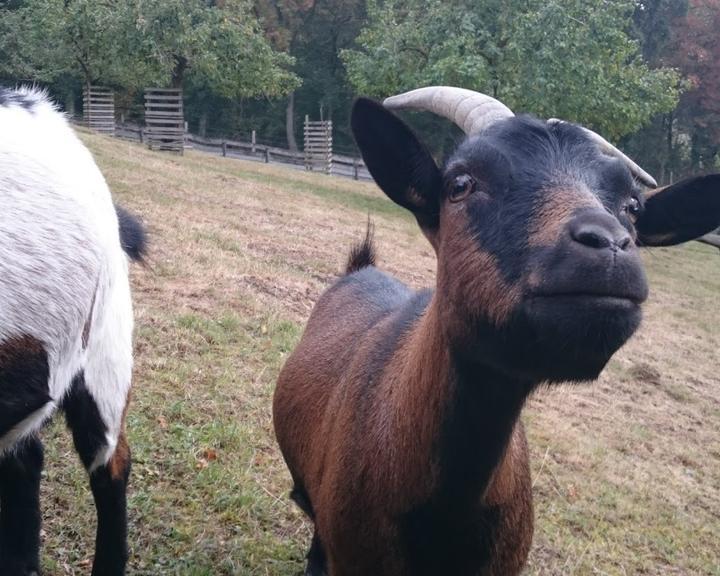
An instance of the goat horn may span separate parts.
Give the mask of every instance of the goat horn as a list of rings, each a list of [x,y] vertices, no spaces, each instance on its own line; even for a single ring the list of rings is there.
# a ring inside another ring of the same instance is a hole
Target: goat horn
[[[658,185],[655,179],[631,159],[626,155],[598,134],[586,128],[579,126],[588,136],[592,140],[597,144],[603,152],[616,157],[625,162],[634,177],[650,188],[656,188]],[[547,121],[550,125],[564,123],[563,120],[552,118]]]
[[[407,108],[430,111],[455,123],[469,136],[483,131],[496,122],[515,115],[510,109],[494,98],[471,90],[453,87],[441,86],[432,86],[414,90],[384,99],[383,105],[389,109],[400,109]]]
[[[445,86],[432,86],[414,90],[386,98],[382,104],[389,109],[402,109],[406,108],[429,111],[454,122],[468,135],[478,134],[500,120],[514,116],[513,112],[506,106],[494,98],[471,90]],[[626,163],[634,177],[650,188],[657,188],[657,183],[654,178],[627,156],[595,132],[579,126],[605,153],[617,157]],[[565,122],[558,119],[548,119],[549,125]]]

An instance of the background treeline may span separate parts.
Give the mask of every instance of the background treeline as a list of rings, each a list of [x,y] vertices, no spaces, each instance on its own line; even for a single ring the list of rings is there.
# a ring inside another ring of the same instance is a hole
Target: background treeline
[[[85,83],[114,87],[118,107],[129,118],[141,118],[144,87],[183,87],[190,130],[202,135],[244,138],[254,129],[262,142],[294,149],[301,145],[303,116],[334,120],[334,148],[341,153],[354,153],[347,120],[353,97],[358,93],[378,97],[429,84],[459,85],[495,95],[516,111],[581,122],[623,146],[662,181],[720,167],[720,0],[108,0],[0,0],[0,82],[7,84],[29,81],[45,85],[70,113],[79,113]],[[453,126],[422,114],[412,120],[441,155],[459,137]]]

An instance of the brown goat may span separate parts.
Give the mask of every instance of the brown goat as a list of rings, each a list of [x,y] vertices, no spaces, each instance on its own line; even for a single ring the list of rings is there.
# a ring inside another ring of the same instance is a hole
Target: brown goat
[[[352,128],[367,165],[381,189],[394,201],[412,211],[437,253],[436,289],[416,292],[375,268],[371,233],[351,254],[346,274],[321,296],[310,317],[304,335],[280,374],[274,401],[275,432],[295,485],[292,497],[316,524],[306,574],[316,576],[512,575],[520,573],[529,552],[534,527],[527,443],[519,416],[527,396],[542,382],[592,380],[637,328],[648,289],[636,245],[674,244],[702,235],[720,224],[719,175],[692,179],[644,197],[633,177],[651,181],[640,169],[589,132],[570,124],[515,117],[493,99],[444,87],[418,104],[454,118],[470,134],[441,171],[407,126],[379,104],[360,98],[353,109]],[[478,106],[492,122],[477,119]]]

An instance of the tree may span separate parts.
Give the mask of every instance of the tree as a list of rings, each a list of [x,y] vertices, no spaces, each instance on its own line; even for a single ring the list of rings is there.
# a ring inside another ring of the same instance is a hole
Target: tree
[[[282,95],[299,84],[299,79],[287,69],[293,64],[293,59],[285,53],[274,51],[265,38],[250,8],[250,4],[242,0],[225,0],[222,4],[200,0],[135,0],[132,4],[136,26],[145,41],[142,49],[159,68],[167,83],[179,87],[186,85],[209,88],[218,95],[233,98],[261,95],[270,97]]]
[[[300,80],[290,69],[294,61],[288,54],[274,50],[265,37],[251,9],[250,3],[243,0],[226,0],[219,2],[200,0],[134,0],[130,3],[134,12],[135,26],[142,39],[141,50],[156,67],[158,76],[163,79],[159,84],[185,88],[186,92],[204,93],[213,97],[231,100],[256,96],[271,98],[285,95],[300,84]],[[194,99],[199,109],[199,122],[202,133],[207,122],[210,98]]]
[[[277,50],[289,51],[304,26],[306,14],[314,9],[317,0],[256,0],[255,5],[255,10],[262,25],[268,39]],[[298,148],[295,136],[295,90],[288,93],[285,115],[286,136],[289,149],[296,151]]]
[[[0,1],[0,79],[7,80],[28,77],[34,72],[23,54],[25,47],[24,37],[20,28],[21,18],[19,10],[22,6],[22,0],[17,1]]]
[[[81,80],[85,84],[101,83],[129,88],[141,87],[152,73],[151,65],[133,47],[134,43],[129,33],[133,29],[128,24],[129,13],[127,3],[121,0],[25,0],[12,6],[8,3],[0,8],[0,19],[9,35],[4,35],[5,53],[12,54],[12,59],[4,62],[5,74],[51,84],[64,76],[70,76]]]
[[[341,111],[340,117],[344,120],[352,100],[352,89],[348,84],[344,67],[339,57],[340,50],[351,46],[360,30],[365,13],[363,0],[255,0],[256,12],[268,36],[276,48],[289,51],[296,58],[295,72],[303,78],[303,85],[289,95],[285,112],[286,135],[290,148],[297,147],[295,140],[295,119],[298,110],[314,116],[320,112],[324,119],[332,119]],[[350,147],[352,140],[343,123],[336,125],[334,145]]]
[[[682,147],[678,142],[677,119],[677,108],[655,115],[648,125],[629,137],[624,139],[623,144],[629,153],[647,170],[654,174],[658,182],[667,183],[673,180],[673,174],[679,173],[683,162]],[[673,23],[687,12],[687,0],[643,0],[638,2],[633,18],[634,34],[641,46],[643,56],[650,66],[656,67],[668,64],[666,57],[671,50],[672,29]],[[683,90],[689,86],[683,78],[682,83]]]
[[[638,42],[630,36],[635,0],[490,0],[480,3],[464,0],[441,1],[399,0],[369,0],[369,25],[360,33],[358,50],[346,50],[343,55],[350,80],[359,92],[375,96],[382,96],[429,84],[450,84],[478,90],[499,97],[514,110],[527,111],[546,117],[553,116],[585,124],[613,140],[635,131],[657,113],[670,110],[676,105],[679,91],[678,75],[671,69],[652,69],[643,61]]]
[[[295,88],[301,81],[289,69],[294,61],[286,54],[273,50],[265,38],[247,2],[240,0],[209,1],[203,0],[16,0],[0,5],[0,55],[9,55],[0,64],[0,75],[56,85],[106,84],[131,94],[149,85],[174,86],[211,96],[196,102],[208,102],[212,98],[236,99],[251,96],[278,97]]]
[[[690,138],[690,169],[695,170],[710,169],[720,164],[720,36],[717,32],[720,28],[720,0],[691,0],[687,14],[676,20],[673,30],[673,39],[666,61],[671,64],[678,67],[688,80],[690,87],[683,96],[678,111],[678,116]]]

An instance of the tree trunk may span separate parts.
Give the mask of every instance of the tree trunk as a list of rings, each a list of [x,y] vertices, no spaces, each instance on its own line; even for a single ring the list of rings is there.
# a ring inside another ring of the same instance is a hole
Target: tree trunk
[[[288,146],[291,151],[297,151],[298,147],[295,136],[294,109],[294,92],[291,92],[288,99],[286,110],[286,133]]]
[[[176,88],[181,89],[183,84],[184,74],[188,66],[188,59],[181,55],[174,55],[173,57],[175,64],[174,69],[173,67],[171,82],[172,88]]]
[[[207,126],[208,114],[206,109],[203,109],[199,116],[198,129],[198,135],[203,138],[207,137],[206,136],[207,130]]]
[[[75,95],[74,91],[69,87],[65,92],[64,103],[65,111],[68,116],[74,117],[76,113],[75,100]]]
[[[697,172],[703,168],[702,161],[702,151],[701,146],[699,140],[699,136],[697,132],[697,128],[695,126],[690,140],[691,148],[690,152],[691,168],[692,172]]]
[[[666,138],[667,150],[667,164],[665,170],[661,173],[664,183],[668,184],[671,183],[673,169],[675,158],[673,142],[673,113],[671,112],[666,116],[667,130]]]

